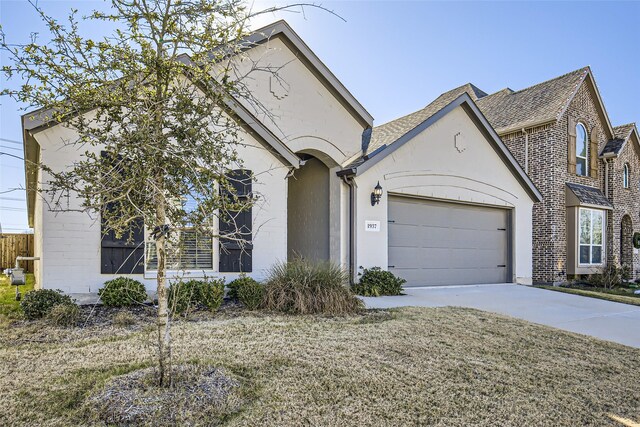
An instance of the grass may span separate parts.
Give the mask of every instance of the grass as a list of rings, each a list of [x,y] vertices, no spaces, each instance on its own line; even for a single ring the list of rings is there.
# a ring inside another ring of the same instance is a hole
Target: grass
[[[640,350],[480,311],[451,307],[443,308],[408,308],[343,318],[308,316],[279,316],[263,314],[235,316],[220,314],[205,320],[173,323],[174,362],[220,366],[241,382],[246,401],[241,409],[223,420],[226,426],[288,426],[311,425],[336,426],[418,425],[457,426],[551,426],[620,425],[608,415],[640,420],[640,400],[638,396]],[[152,327],[141,331],[119,328],[66,329],[46,327],[41,323],[18,322],[0,331],[0,393],[3,397],[0,425],[25,426],[36,425],[59,426],[92,424],[86,417],[85,399],[101,388],[109,378],[147,366],[153,361],[155,332]]]
[[[20,302],[15,300],[15,286],[11,285],[9,279],[6,275],[0,274],[0,318],[4,317],[6,319],[14,319],[19,317],[21,313],[20,308]],[[34,274],[26,274],[26,285],[20,286],[19,289],[22,295],[23,295],[34,288]]]
[[[633,305],[640,306],[640,295],[636,295],[622,290],[598,288],[582,288],[540,285],[537,287],[549,290],[561,292],[594,298],[615,302]]]

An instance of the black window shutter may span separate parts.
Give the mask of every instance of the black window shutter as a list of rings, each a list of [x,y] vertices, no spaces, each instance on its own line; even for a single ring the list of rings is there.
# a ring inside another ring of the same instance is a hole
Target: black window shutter
[[[219,220],[220,246],[219,272],[252,272],[252,211],[250,207],[249,209],[241,211],[230,211],[226,213],[226,217],[221,216]],[[241,169],[231,171],[227,176],[228,180],[235,190],[237,197],[241,200],[246,200],[251,197],[252,187],[252,175],[251,170]],[[221,193],[230,198],[234,197],[225,189],[221,189]]]
[[[144,274],[144,224],[141,218],[132,222],[129,230],[122,235],[121,238],[116,238],[114,230],[107,230],[103,219],[101,222],[101,274]],[[102,157],[106,157],[108,153],[102,152]]]

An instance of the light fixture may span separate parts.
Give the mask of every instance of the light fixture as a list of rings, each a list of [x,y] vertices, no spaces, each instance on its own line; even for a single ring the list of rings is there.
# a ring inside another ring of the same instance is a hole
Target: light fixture
[[[371,194],[371,205],[374,206],[380,202],[381,197],[383,193],[383,190],[379,182],[379,180],[377,184],[374,188],[374,190]]]

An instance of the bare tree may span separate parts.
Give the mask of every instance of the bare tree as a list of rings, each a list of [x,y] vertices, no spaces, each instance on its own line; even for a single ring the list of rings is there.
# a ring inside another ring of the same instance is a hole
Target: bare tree
[[[6,78],[23,79],[24,84],[17,89],[5,89],[0,92],[38,110],[38,119],[53,120],[73,130],[75,138],[64,142],[77,148],[83,154],[65,171],[54,170],[45,164],[38,165],[49,177],[38,190],[55,208],[66,210],[65,199],[78,196],[83,212],[100,213],[103,227],[120,237],[130,235],[143,223],[155,241],[157,264],[157,335],[160,384],[167,384],[171,357],[170,325],[166,277],[167,265],[167,242],[173,231],[187,225],[200,233],[214,235],[213,215],[247,210],[256,200],[238,197],[228,171],[241,164],[236,148],[242,143],[239,124],[226,106],[230,100],[243,100],[260,110],[260,105],[242,83],[248,74],[235,69],[235,59],[249,47],[244,40],[249,20],[254,16],[239,0],[112,0],[109,12],[94,11],[90,16],[78,17],[78,10],[72,10],[64,24],[46,14],[34,1],[30,0],[51,34],[50,42],[40,44],[35,38],[27,45],[12,45],[0,34],[0,47],[11,58],[11,63],[1,69]],[[107,21],[117,26],[114,33],[98,40],[83,37],[79,28],[82,21]],[[187,198],[194,202],[189,210],[183,201]],[[224,238],[243,240],[241,233]],[[263,71],[277,74],[277,70],[266,67]]]

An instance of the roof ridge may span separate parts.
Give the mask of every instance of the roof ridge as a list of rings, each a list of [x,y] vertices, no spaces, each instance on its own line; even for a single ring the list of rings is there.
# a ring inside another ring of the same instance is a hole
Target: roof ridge
[[[622,128],[624,127],[631,126],[636,127],[636,122],[630,122],[628,123],[615,126],[614,125],[614,129]]]
[[[421,108],[395,118],[379,125],[372,127],[375,129],[382,127],[412,115],[423,111],[430,107],[444,96],[453,92],[467,87],[474,88],[483,93],[487,96],[488,94],[480,89],[476,86],[469,82],[441,93],[438,96]]]
[[[538,86],[550,83],[572,75],[580,73],[584,73],[591,70],[590,69],[589,65],[581,68],[550,79],[543,81],[513,92],[515,94],[520,93]]]

